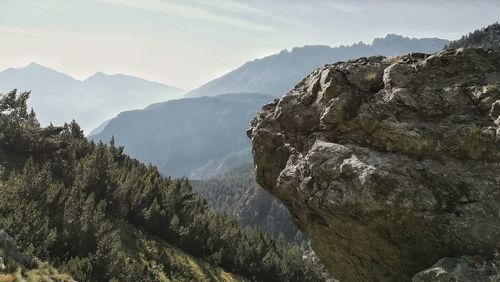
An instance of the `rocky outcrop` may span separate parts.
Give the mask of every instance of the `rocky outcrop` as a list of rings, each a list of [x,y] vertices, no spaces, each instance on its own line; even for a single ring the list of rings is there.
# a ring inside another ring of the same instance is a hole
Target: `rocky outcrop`
[[[16,263],[20,264],[20,265],[29,269],[33,268],[38,267],[40,263],[38,259],[27,255],[21,252],[18,247],[15,240],[11,237],[5,231],[0,229],[0,261],[5,269],[5,261],[11,260]]]
[[[470,257],[472,256],[463,256],[459,258],[444,258],[440,260],[433,266],[415,275],[412,281],[415,282],[446,282],[463,281],[486,282],[493,282],[500,281],[500,270],[499,265],[500,261],[498,257],[492,258],[485,258],[478,256]]]
[[[459,257],[465,254],[490,253],[500,242],[500,112],[500,53],[481,49],[447,50],[436,55],[414,54],[395,58],[373,57],[328,65],[313,72],[287,94],[264,107],[251,123],[248,134],[251,138],[258,182],[282,201],[292,213],[294,220],[312,239],[314,250],[340,281],[409,281],[414,274],[431,266],[442,257]]]

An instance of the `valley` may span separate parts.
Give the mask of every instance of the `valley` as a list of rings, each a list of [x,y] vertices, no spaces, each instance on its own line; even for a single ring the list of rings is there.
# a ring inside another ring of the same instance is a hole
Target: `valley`
[[[0,49],[9,55],[0,74],[0,282],[188,281],[341,282],[387,281],[438,282],[500,282],[500,205],[500,177],[500,24],[478,25],[499,18],[500,6],[488,0],[476,5],[460,1],[427,2],[317,1],[121,1],[94,0],[18,2],[0,0],[0,12],[10,11],[0,23]]]

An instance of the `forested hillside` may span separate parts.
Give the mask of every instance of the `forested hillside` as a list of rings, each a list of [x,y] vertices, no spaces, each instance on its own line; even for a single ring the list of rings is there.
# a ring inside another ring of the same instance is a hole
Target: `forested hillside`
[[[205,203],[194,195],[187,179],[172,179],[161,175],[155,167],[144,165],[124,154],[122,147],[116,147],[112,139],[109,145],[87,141],[77,123],[72,122],[61,127],[40,127],[34,112],[28,111],[26,102],[30,94],[13,92],[0,96],[0,163],[1,167],[0,196],[0,227],[15,239],[22,250],[50,263],[80,281],[179,281],[232,281],[246,279],[262,281],[323,281],[323,276],[313,262],[302,258],[303,250],[255,229],[244,229],[234,220],[208,208]]]
[[[472,47],[479,47],[488,48],[496,50],[500,50],[500,25],[498,22],[486,27],[482,28],[461,37],[461,39],[452,42],[445,47],[448,49],[453,49],[465,47],[465,48]]]
[[[304,241],[304,236],[295,226],[288,211],[281,202],[259,186],[255,179],[253,171],[253,164],[248,164],[218,175],[206,180],[196,181],[192,181],[193,191],[197,193],[201,198],[205,199],[210,207],[227,213],[236,217],[244,226],[258,227],[263,231],[267,233],[283,234],[284,238],[288,241],[295,241],[300,243]]]

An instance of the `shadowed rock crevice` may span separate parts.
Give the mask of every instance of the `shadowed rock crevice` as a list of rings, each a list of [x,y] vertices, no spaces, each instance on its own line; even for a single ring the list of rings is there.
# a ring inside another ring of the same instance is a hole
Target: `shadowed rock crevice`
[[[316,252],[340,281],[408,281],[416,272],[429,267],[441,258],[490,252],[497,246],[500,235],[500,178],[498,174],[500,166],[500,53],[482,49],[446,50],[434,55],[414,54],[393,58],[373,57],[338,63],[315,70],[286,95],[263,107],[251,123],[248,134],[251,138],[258,182],[282,201],[291,212],[300,228],[310,235]]]

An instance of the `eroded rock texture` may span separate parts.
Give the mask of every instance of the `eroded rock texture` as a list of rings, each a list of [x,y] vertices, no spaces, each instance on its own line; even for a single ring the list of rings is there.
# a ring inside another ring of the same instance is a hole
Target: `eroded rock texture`
[[[466,282],[470,281],[477,282],[495,282],[500,281],[500,261],[498,257],[494,258],[486,258],[478,256],[463,256],[459,258],[443,258],[430,268],[416,274],[412,280],[412,282],[458,282],[462,281]]]
[[[459,257],[464,254],[489,253],[500,244],[500,77],[500,53],[481,49],[466,49],[441,52],[435,55],[413,54],[397,58],[371,57],[326,66],[313,72],[287,94],[264,107],[251,123],[248,134],[252,138],[257,180],[262,186],[280,199],[292,213],[297,224],[312,237],[314,250],[340,281],[409,281],[414,274],[431,266],[442,257]]]
[[[4,270],[1,268],[5,268],[5,261],[12,260],[16,262],[22,266],[28,268],[33,268],[38,267],[40,263],[38,259],[34,257],[29,256],[21,252],[18,247],[15,240],[7,234],[4,230],[0,229],[0,266],[0,270]]]

